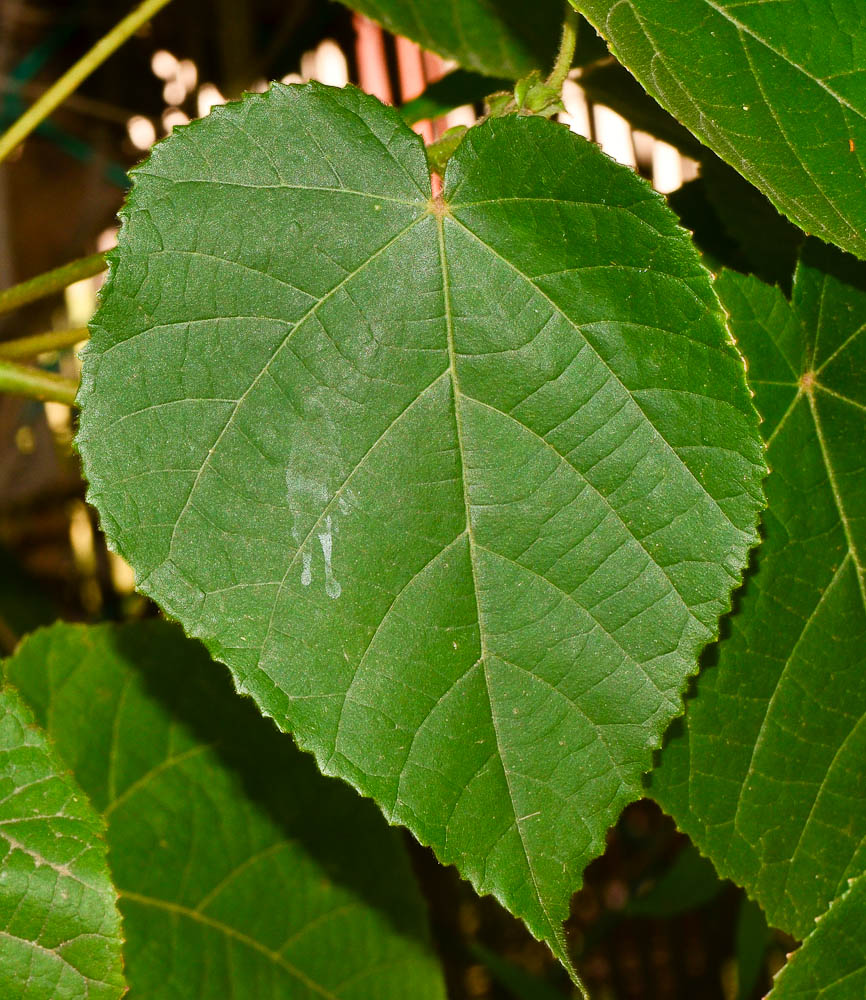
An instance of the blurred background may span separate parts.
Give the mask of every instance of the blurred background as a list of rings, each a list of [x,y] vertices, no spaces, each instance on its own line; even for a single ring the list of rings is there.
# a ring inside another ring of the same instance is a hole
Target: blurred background
[[[389,103],[406,104],[454,67],[327,0],[175,0],[113,56],[0,167],[0,289],[85,255],[110,249],[115,242],[115,218],[128,184],[126,171],[146,156],[151,144],[241,92],[264,90],[273,79],[292,83],[312,78],[338,87],[352,81]],[[750,1000],[763,996],[793,942],[767,928],[759,909],[730,884],[722,881],[651,802],[629,806],[610,838],[607,853],[588,869],[585,887],[574,896],[568,937],[585,982],[598,1000]],[[67,406],[0,395],[0,651],[9,653],[22,633],[55,619],[96,620],[148,616],[156,612],[135,590],[129,567],[107,550],[85,494],[72,444],[75,413]],[[407,836],[430,907],[434,933],[454,1000],[509,998],[539,1000],[571,995],[567,978],[543,946],[491,899],[478,899],[470,887]],[[0,133],[132,6],[83,0],[0,0]],[[663,193],[687,191],[697,175],[697,162],[632,125],[600,100],[580,70],[566,83],[564,123],[649,179]],[[85,326],[94,311],[100,276],[0,317],[0,340]],[[471,103],[413,125],[428,143],[455,124],[471,124],[483,108]],[[78,374],[74,350],[41,356],[42,367],[74,377]],[[580,39],[590,50],[584,61],[608,70],[611,60],[595,36]],[[478,102],[498,85],[493,81],[466,96]]]

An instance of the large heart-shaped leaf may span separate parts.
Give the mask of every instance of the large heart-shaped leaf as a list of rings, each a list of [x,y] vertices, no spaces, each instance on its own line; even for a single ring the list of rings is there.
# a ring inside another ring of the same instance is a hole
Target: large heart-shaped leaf
[[[0,688],[0,996],[16,1000],[118,1000],[125,992],[121,958],[121,932],[116,893],[108,871],[103,822],[57,758],[44,733],[37,728],[32,714],[12,688]]]
[[[775,205],[801,227],[862,257],[866,255],[866,212],[864,158],[866,146],[866,6],[859,0],[814,3],[809,0],[745,3],[740,0],[570,0],[610,43],[611,50],[660,104],[767,195]]]
[[[27,638],[5,669],[47,729],[58,750],[106,819],[112,873],[118,887],[125,931],[124,960],[132,1000],[226,1000],[363,1000],[444,999],[444,985],[429,943],[422,904],[401,842],[372,807],[338,783],[321,778],[312,762],[249,705],[236,697],[224,672],[175,626],[153,621],[119,628],[58,625]],[[75,992],[70,997],[116,996],[120,993]]]
[[[861,1000],[866,993],[866,935],[862,932],[866,924],[866,873],[857,878],[843,896],[832,903],[827,913],[818,918],[817,925],[811,934],[778,975],[767,1000]]]
[[[480,73],[514,79],[536,68],[545,68],[552,59],[557,45],[564,9],[562,0],[537,0],[529,17],[521,0],[451,0],[444,4],[436,0],[342,0],[346,5],[380,22],[393,33],[411,38],[423,46]]]
[[[746,355],[768,445],[768,509],[764,519],[765,537],[727,636],[718,648],[718,663],[702,673],[683,728],[666,747],[652,781],[652,793],[724,874],[746,887],[762,904],[771,923],[804,937],[828,904],[866,864],[866,656],[866,579],[866,485],[863,450],[866,410],[866,265],[812,244],[797,269],[792,302],[759,280],[727,272],[717,284],[738,341]]]
[[[729,341],[707,271],[663,202],[645,183],[562,126],[541,119],[505,117],[471,131],[448,166],[443,199],[431,199],[423,145],[392,110],[354,90],[317,87],[273,89],[178,132],[138,171],[84,368],[79,446],[107,535],[138,571],[138,583],[233,669],[239,687],[316,754],[321,769],[350,781],[528,923],[564,955],[561,923],[583,867],[603,846],[605,831],[640,784],[702,646],[713,636],[755,535],[764,460],[741,360]]]

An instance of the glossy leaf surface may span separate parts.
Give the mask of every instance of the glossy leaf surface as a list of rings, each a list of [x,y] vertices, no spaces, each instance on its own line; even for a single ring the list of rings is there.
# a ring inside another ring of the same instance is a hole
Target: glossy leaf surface
[[[841,898],[832,903],[827,913],[820,917],[813,932],[778,975],[767,1000],[860,1000],[866,993],[866,937],[863,932],[866,922],[866,875],[861,875]]]
[[[123,953],[131,1000],[165,1000],[178,998],[257,1000],[357,1000],[413,997],[444,1000],[444,986],[428,942],[423,906],[396,831],[388,829],[372,805],[318,774],[313,762],[233,692],[225,672],[175,626],[154,622],[117,628],[58,625],[30,636],[7,665],[7,673],[45,725],[57,748],[106,819],[112,871],[120,896],[126,942]]]
[[[12,688],[0,688],[0,996],[22,1000],[115,1000],[125,992],[121,958],[121,932],[116,893],[108,871],[103,822],[63,766],[29,710]]]
[[[623,805],[635,796],[702,646],[712,637],[753,540],[763,467],[756,418],[707,273],[665,204],[647,185],[562,126],[541,119],[509,117],[472,129],[449,164],[443,201],[432,201],[422,144],[393,111],[359,92],[315,87],[274,89],[174,134],[139,171],[85,365],[79,446],[108,537],[137,569],[140,586],[230,665],[241,689],[316,754],[321,769],[349,780],[487,892],[493,892],[564,956],[561,925],[570,895]]]
[[[490,75],[515,79],[537,68],[546,69],[556,51],[564,10],[560,0],[537,0],[529,17],[521,0],[450,0],[446,4],[435,0],[342,0],[351,8],[377,21],[395,34],[404,36],[468,69]]]
[[[866,202],[862,195],[866,177],[866,7],[858,0],[842,0],[832,3],[792,0],[743,3],[738,0],[627,0],[613,4],[606,0],[570,0],[610,43],[611,50],[663,107],[768,196],[776,206],[803,229],[860,256],[866,256]]]
[[[768,508],[764,517],[765,538],[714,664],[701,673],[682,728],[670,741],[652,778],[652,794],[723,873],[742,885],[763,905],[769,922],[802,938],[834,897],[866,866],[866,669],[866,583],[863,570],[866,541],[866,459],[863,448],[866,417],[866,265],[812,244],[798,267],[790,305],[777,289],[729,271],[716,283],[746,358],[768,445]]]

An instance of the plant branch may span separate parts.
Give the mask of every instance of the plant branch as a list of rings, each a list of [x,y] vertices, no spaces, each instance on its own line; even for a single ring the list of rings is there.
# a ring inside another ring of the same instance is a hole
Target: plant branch
[[[59,79],[0,137],[0,163],[99,66],[133,34],[171,0],[145,0],[97,42],[92,48]]]
[[[100,273],[107,265],[104,255],[100,253],[78,259],[53,270],[47,272],[0,292],[0,314],[55,293],[80,280]]]
[[[0,342],[0,359],[30,359],[46,352],[63,350],[87,339],[90,331],[84,327],[42,333]]]
[[[576,48],[579,20],[579,16],[576,10],[569,6],[564,19],[559,50],[552,70],[546,81],[547,85],[560,93],[573,63]]]
[[[0,360],[0,391],[16,395],[20,395],[44,401],[49,400],[63,403],[70,406],[74,405],[79,383],[75,380],[39,369],[16,364],[5,360]]]

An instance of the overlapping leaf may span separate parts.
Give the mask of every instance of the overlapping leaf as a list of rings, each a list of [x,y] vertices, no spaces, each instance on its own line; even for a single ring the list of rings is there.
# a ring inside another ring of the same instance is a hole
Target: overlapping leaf
[[[109,877],[103,824],[74,780],[68,775],[30,713],[14,690],[0,687],[0,996],[17,1000],[117,1000],[125,991],[121,962],[121,932],[116,893]]]
[[[860,1000],[866,993],[866,936],[862,933],[866,923],[866,875],[860,875],[842,897],[832,903],[827,913],[818,919],[817,925],[800,949],[794,954],[777,978],[768,1000]]]
[[[274,87],[268,94],[219,111],[173,136],[139,169],[84,368],[79,446],[107,535],[138,571],[139,585],[229,664],[241,689],[316,754],[321,769],[349,780],[486,891],[493,892],[565,957],[561,928],[570,895],[623,805],[634,797],[702,646],[712,637],[754,538],[763,467],[756,418],[707,273],[665,204],[648,186],[559,124],[512,116],[472,129],[448,167],[443,200],[431,200],[423,146],[393,111],[355,90]]]
[[[426,48],[456,61],[462,66],[485,74],[515,79],[536,68],[545,68],[552,59],[557,45],[563,13],[562,0],[538,0],[529,17],[521,0],[451,0],[447,4],[434,0],[343,0],[346,5],[380,22],[392,32],[412,39]]]
[[[766,194],[774,204],[802,228],[860,256],[866,256],[866,200],[861,196],[866,182],[866,7],[858,0],[829,3],[800,0],[764,0],[754,4],[734,0],[627,0],[613,4],[606,0],[571,0],[609,42],[612,51],[670,113]]]
[[[106,820],[112,872],[118,887],[126,940],[124,955],[131,1000],[161,1000],[171,998],[286,1000],[444,999],[444,987],[428,942],[422,905],[399,840],[372,807],[338,784],[321,778],[312,762],[235,694],[221,669],[175,627],[155,621],[121,628],[56,626],[30,636],[7,664],[7,671]]]
[[[749,277],[726,273],[717,285],[748,363],[769,450],[768,509],[764,518],[765,538],[726,637],[718,648],[718,663],[701,674],[682,729],[668,744],[652,782],[652,793],[724,874],[746,887],[762,904],[771,923],[802,937],[852,877],[866,869],[866,654],[866,459],[863,447],[866,411],[866,267],[843,255],[811,245],[798,268],[790,305],[778,290]]]

